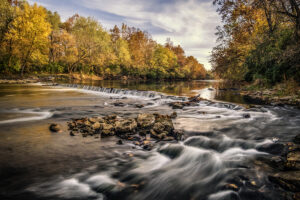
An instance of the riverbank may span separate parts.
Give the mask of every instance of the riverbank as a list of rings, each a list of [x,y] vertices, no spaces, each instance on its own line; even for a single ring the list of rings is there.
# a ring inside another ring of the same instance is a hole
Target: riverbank
[[[47,82],[54,82],[58,80],[68,80],[87,81],[96,81],[103,80],[103,77],[100,77],[95,75],[91,75],[75,73],[73,74],[38,74],[40,75],[31,74],[22,76],[18,75],[6,75],[8,76],[1,75],[0,78],[0,83],[7,84],[24,84],[28,83]]]

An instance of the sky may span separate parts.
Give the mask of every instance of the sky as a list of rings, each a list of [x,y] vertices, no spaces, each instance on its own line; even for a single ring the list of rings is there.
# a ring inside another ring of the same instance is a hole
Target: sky
[[[86,17],[90,16],[96,18],[108,31],[115,25],[119,26],[124,23],[146,31],[152,35],[152,38],[161,44],[165,44],[167,38],[170,38],[174,45],[180,44],[183,48],[187,56],[193,55],[198,61],[204,65],[206,69],[210,69],[209,57],[212,49],[216,44],[216,37],[214,33],[216,32],[216,26],[221,24],[220,18],[216,12],[216,8],[212,4],[212,0],[27,0],[31,4],[36,3],[43,6],[52,11],[57,11],[60,15],[63,21],[77,13],[82,16]]]

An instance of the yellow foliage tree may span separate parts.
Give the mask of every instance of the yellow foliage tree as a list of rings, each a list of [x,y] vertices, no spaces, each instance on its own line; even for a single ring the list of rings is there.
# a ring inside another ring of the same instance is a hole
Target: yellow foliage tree
[[[47,54],[48,46],[49,42],[48,37],[51,31],[51,25],[47,22],[46,17],[47,16],[44,8],[35,4],[32,6],[27,3],[25,3],[22,9],[20,7],[16,7],[16,12],[15,10],[16,17],[12,23],[12,26],[6,35],[6,39],[11,41],[13,45],[14,51],[15,56],[20,60],[21,68],[21,75],[23,75],[24,71],[29,65],[29,63],[43,64],[47,62],[48,52]]]

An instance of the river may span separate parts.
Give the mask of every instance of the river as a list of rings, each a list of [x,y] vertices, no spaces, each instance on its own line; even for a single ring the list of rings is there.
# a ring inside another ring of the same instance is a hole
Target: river
[[[100,81],[80,84],[65,84],[57,86],[47,86],[40,84],[14,85],[0,85],[0,199],[83,199],[132,199],[136,200],[169,199],[199,199],[203,200],[244,199],[282,199],[281,190],[269,181],[268,176],[272,171],[258,160],[270,156],[270,152],[262,150],[263,145],[291,141],[300,131],[300,111],[291,107],[257,106],[247,109],[242,106],[249,103],[234,90],[222,91],[222,83],[215,81],[204,81],[152,83],[142,82]],[[171,114],[174,110],[168,106],[169,102],[182,100],[198,94],[202,97],[213,101],[202,101],[196,106],[176,110],[178,117],[173,121],[175,128],[185,130],[185,140],[178,142],[160,142],[150,152],[136,147],[131,141],[125,141],[123,145],[117,145],[118,138],[114,137],[100,138],[76,136],[72,138],[67,130],[67,122],[74,118],[98,116],[113,114],[123,117],[135,117],[140,113],[150,113]],[[53,133],[48,130],[51,123],[60,123],[64,132]],[[122,102],[125,106],[114,106],[115,102]],[[144,108],[137,108],[135,104],[144,104]]]

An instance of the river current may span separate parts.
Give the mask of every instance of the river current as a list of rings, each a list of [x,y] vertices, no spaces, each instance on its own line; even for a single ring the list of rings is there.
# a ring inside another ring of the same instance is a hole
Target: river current
[[[0,199],[74,199],[78,200],[93,199],[131,199],[135,200],[180,199],[218,200],[235,199],[282,199],[280,189],[269,181],[268,176],[273,171],[260,162],[263,158],[281,153],[266,151],[263,147],[277,143],[290,141],[300,131],[300,111],[291,107],[260,106],[244,107],[248,102],[232,90],[226,92],[219,90],[220,83],[212,81],[207,82],[201,81],[157,84],[149,83],[124,83],[116,81],[98,82],[100,83],[64,84],[49,86],[40,84],[16,85],[0,85]],[[170,114],[175,111],[167,104],[176,101],[183,101],[194,94],[213,101],[202,101],[196,106],[176,110],[178,117],[172,121],[176,129],[182,129],[185,133],[185,140],[178,142],[158,142],[152,151],[146,151],[136,146],[130,141],[124,141],[124,145],[118,145],[116,137],[100,138],[76,136],[72,138],[67,130],[67,122],[74,118],[101,116],[113,114],[123,117],[135,117],[140,113],[151,113]],[[51,133],[48,126],[52,123],[59,123],[64,131],[58,133]],[[125,106],[115,106],[115,102],[122,102]],[[144,104],[144,108],[137,108],[136,104]]]

